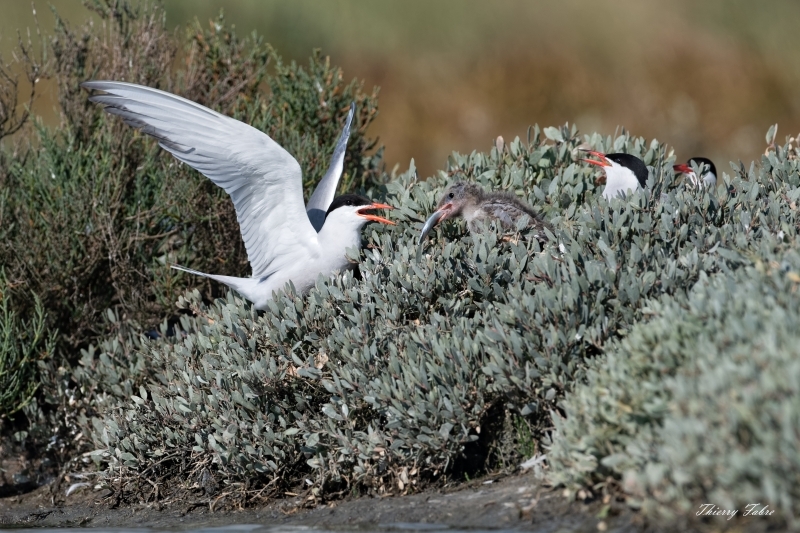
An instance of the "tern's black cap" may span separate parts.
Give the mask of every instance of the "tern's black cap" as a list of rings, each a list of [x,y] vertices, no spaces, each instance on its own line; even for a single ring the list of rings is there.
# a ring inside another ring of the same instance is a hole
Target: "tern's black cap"
[[[326,213],[326,218],[331,212],[340,207],[347,206],[361,206],[370,205],[375,202],[364,196],[356,194],[345,194],[334,198]]]
[[[616,163],[629,169],[633,172],[642,188],[645,187],[648,176],[648,171],[646,166],[642,160],[637,157],[630,154],[622,153],[614,153],[612,154],[606,154],[606,158]]]
[[[714,164],[710,159],[703,157],[693,157],[688,160],[690,167],[693,161],[702,171],[703,165],[707,165],[707,172],[711,173],[715,176],[717,176],[716,168]]]

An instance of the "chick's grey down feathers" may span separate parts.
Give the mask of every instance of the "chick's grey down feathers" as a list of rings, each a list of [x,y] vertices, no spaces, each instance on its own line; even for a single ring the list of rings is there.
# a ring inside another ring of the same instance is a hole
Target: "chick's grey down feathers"
[[[450,216],[461,216],[467,221],[470,232],[480,231],[480,223],[484,221],[499,220],[504,227],[509,228],[515,227],[518,220],[526,214],[529,218],[529,225],[538,229],[542,229],[548,225],[530,206],[512,193],[501,191],[486,192],[483,188],[476,184],[460,182],[448,188],[436,209],[453,202],[454,208]]]
[[[544,228],[552,229],[533,208],[514,194],[503,191],[486,191],[477,184],[462,182],[457,182],[447,189],[437,207],[437,211],[445,208],[448,204],[452,206],[447,214],[446,219],[460,216],[466,220],[470,232],[478,232],[484,222],[499,221],[504,229],[515,229],[518,221],[524,216],[528,216],[528,226],[538,230],[540,238],[544,238]]]

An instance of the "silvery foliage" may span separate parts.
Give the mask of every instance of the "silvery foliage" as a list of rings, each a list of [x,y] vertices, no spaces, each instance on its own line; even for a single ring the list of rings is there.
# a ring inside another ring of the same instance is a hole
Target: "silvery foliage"
[[[424,182],[416,179],[413,167],[372,194],[396,205],[397,227],[370,226],[365,232],[366,248],[358,255],[361,281],[349,273],[332,280],[320,280],[308,296],[298,297],[290,290],[259,315],[234,294],[207,307],[190,293],[179,304],[195,310],[196,317],[183,319],[181,334],[128,351],[130,357],[147,362],[117,385],[124,394],[110,393],[92,424],[95,460],[113,473],[163,469],[176,462],[199,465],[211,460],[217,473],[230,481],[283,478],[289,484],[310,478],[321,491],[332,482],[390,488],[446,472],[487,426],[486,413],[494,406],[529,418],[542,434],[551,426],[551,412],[575,383],[584,379],[586,365],[643,318],[644,304],[664,294],[683,294],[706,274],[735,271],[744,261],[734,249],[746,249],[763,234],[783,230],[788,239],[794,236],[793,216],[783,196],[798,183],[796,171],[769,174],[783,177],[764,181],[755,171],[735,175],[716,191],[686,191],[672,182],[673,155],[657,142],[631,137],[578,136],[574,128],[535,128],[528,143],[514,140],[501,152],[452,154],[445,171]],[[491,228],[481,234],[468,235],[462,222],[447,222],[429,236],[421,262],[415,261],[418,232],[445,187],[454,179],[472,179],[487,189],[513,190],[541,211],[557,230],[544,249],[525,233],[504,236]],[[622,200],[603,201],[594,170],[579,162],[581,142],[603,151],[625,151],[640,155],[652,169],[648,190]],[[105,346],[84,360],[87,367],[101,357],[124,358]]]
[[[800,456],[796,453],[800,423],[800,353],[798,345],[800,262],[797,237],[798,165],[794,151],[779,147],[762,158],[760,169],[753,165],[729,182],[737,192],[729,195],[722,229],[730,236],[714,251],[725,258],[719,269],[703,271],[688,291],[647,301],[643,311],[646,321],[634,327],[626,337],[612,342],[603,356],[589,362],[586,376],[562,402],[562,415],[554,416],[555,431],[548,449],[550,481],[574,489],[591,486],[598,490],[611,480],[633,497],[629,502],[651,512],[673,516],[696,510],[698,503],[712,503],[726,509],[742,509],[752,503],[768,504],[789,522],[800,513]]]

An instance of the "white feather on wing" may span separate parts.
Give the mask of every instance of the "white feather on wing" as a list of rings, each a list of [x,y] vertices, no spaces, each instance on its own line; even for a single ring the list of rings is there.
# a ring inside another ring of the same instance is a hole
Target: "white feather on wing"
[[[108,112],[122,117],[125,122],[158,139],[160,145],[181,161],[196,169],[226,191],[232,198],[254,277],[264,277],[291,265],[317,259],[317,233],[305,213],[302,191],[302,173],[298,162],[284,149],[264,133],[244,123],[172,94],[155,89],[123,82],[91,81],[83,84],[84,88],[102,91],[107,94],[93,95],[90,100],[102,104]],[[332,190],[334,194],[338,180],[337,175]]]

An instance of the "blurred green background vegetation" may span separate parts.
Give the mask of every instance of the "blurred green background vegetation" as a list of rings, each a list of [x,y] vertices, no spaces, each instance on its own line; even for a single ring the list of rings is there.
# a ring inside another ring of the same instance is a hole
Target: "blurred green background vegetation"
[[[702,154],[718,160],[726,170],[728,160],[751,161],[763,150],[763,133],[772,123],[780,123],[780,137],[800,131],[800,97],[794,89],[800,79],[797,22],[800,18],[800,4],[789,0],[775,0],[767,4],[738,0],[593,0],[498,1],[458,0],[425,1],[301,0],[243,0],[223,2],[208,0],[167,0],[164,4],[170,29],[198,19],[204,24],[222,9],[241,35],[256,30],[286,58],[305,62],[312,48],[319,47],[344,69],[346,78],[357,77],[381,88],[381,112],[370,133],[380,136],[389,168],[398,163],[403,169],[413,156],[423,176],[442,166],[449,152],[484,149],[495,136],[524,136],[529,125],[576,122],[581,131],[611,134],[619,126],[675,146],[679,159]],[[0,49],[7,60],[16,42],[16,31],[35,27],[29,2],[5,2],[0,23]],[[72,25],[81,24],[91,16],[79,0],[50,0],[50,4]],[[54,86],[38,100],[35,110],[53,125],[57,120]],[[46,3],[36,3],[42,30],[50,32],[53,17]]]

